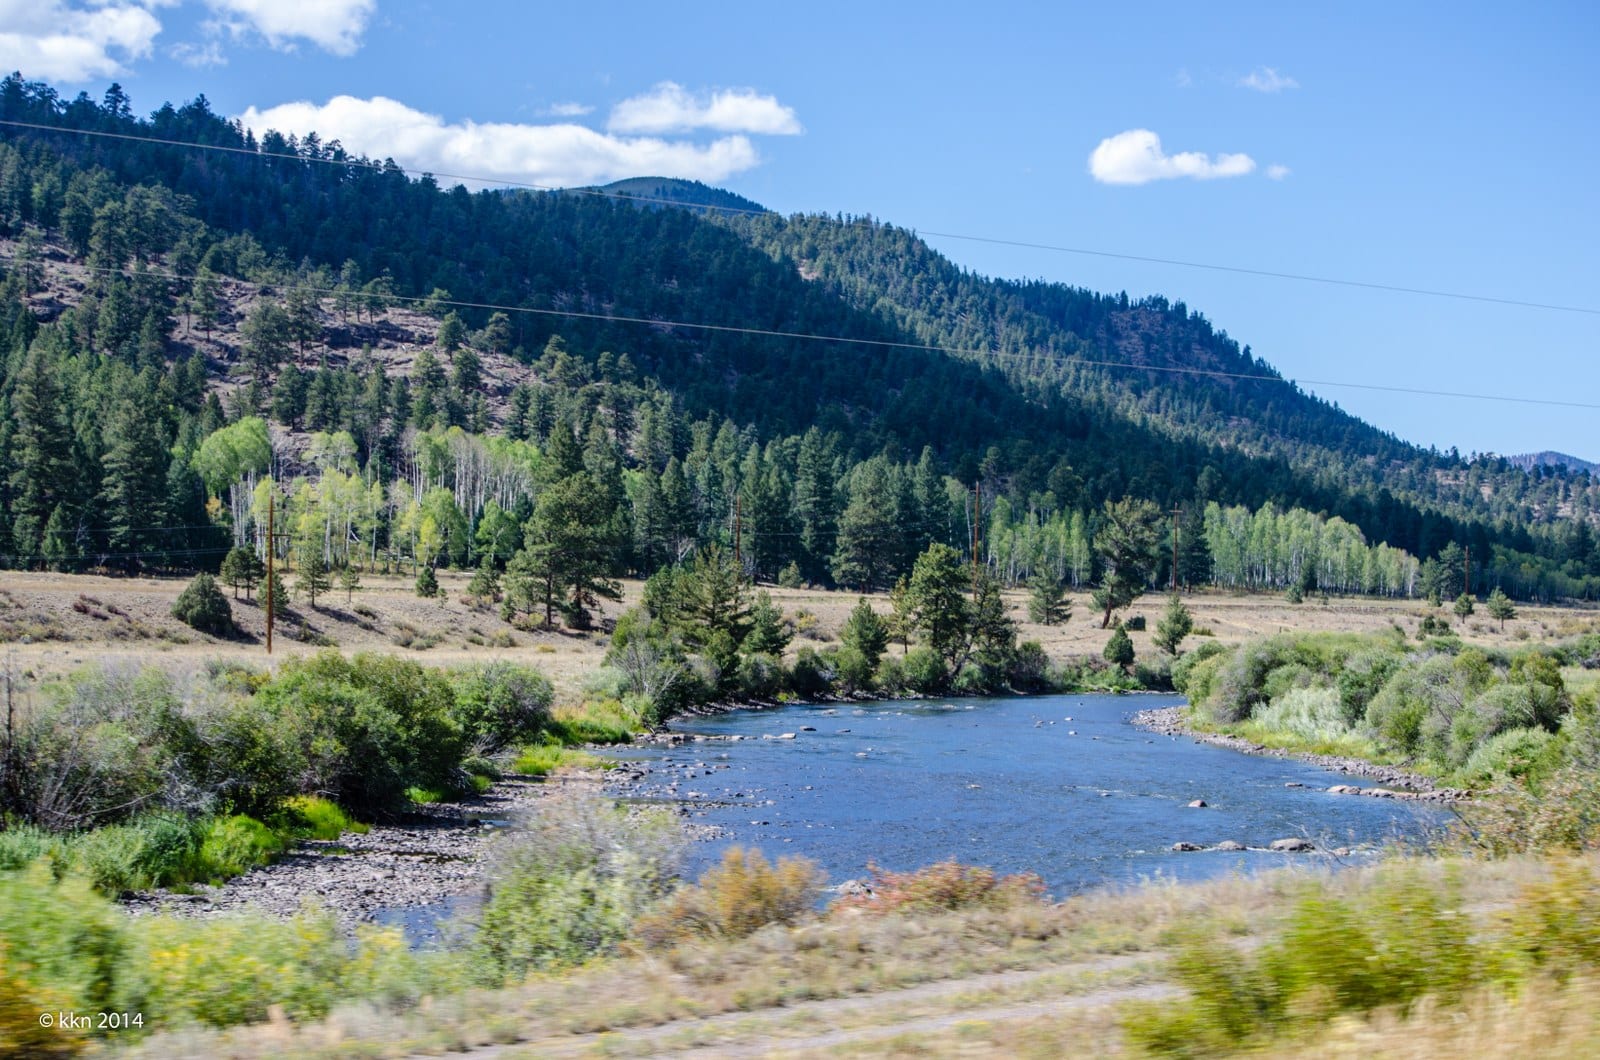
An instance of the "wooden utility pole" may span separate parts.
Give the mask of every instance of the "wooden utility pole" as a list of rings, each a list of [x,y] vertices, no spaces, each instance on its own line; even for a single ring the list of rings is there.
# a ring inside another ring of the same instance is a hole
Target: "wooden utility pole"
[[[266,603],[266,651],[269,656],[272,652],[272,642],[274,623],[274,610],[278,593],[274,573],[275,523],[275,488],[269,491],[269,514],[266,547],[267,558]]]
[[[974,484],[973,497],[973,513],[971,527],[972,549],[972,589],[975,601],[978,597],[980,552],[981,490],[981,481]]]
[[[1181,507],[1176,507],[1169,512],[1173,517],[1172,544],[1173,549],[1172,564],[1172,593],[1178,593],[1178,563],[1179,541],[1179,518],[1182,512]]]

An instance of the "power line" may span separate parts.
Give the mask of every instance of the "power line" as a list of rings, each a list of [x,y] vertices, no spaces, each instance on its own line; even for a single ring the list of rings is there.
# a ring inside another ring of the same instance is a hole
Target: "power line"
[[[62,134],[86,136],[240,155],[386,172],[415,173],[452,180],[546,192],[573,194],[730,214],[784,218],[773,210],[687,202],[667,197],[646,196],[591,187],[569,188],[508,179],[403,167],[391,161],[378,162],[365,159],[308,157],[294,152],[273,152],[98,130],[72,129],[52,125],[0,119],[0,126]],[[1343,287],[1549,311],[1600,316],[1600,308],[1540,302],[1487,295],[1222,264],[986,236],[905,227],[906,231],[921,235],[1009,247]],[[833,222],[824,214],[805,215],[849,228],[861,222]]]
[[[945,354],[968,359],[981,365],[984,360],[1048,361],[1062,367],[1078,366],[1129,370],[1294,386],[1304,385],[1434,397],[1591,410],[1600,410],[1600,403],[1594,403],[1318,379],[1291,379],[1274,374],[1237,372],[1178,365],[1151,365],[1046,353],[1011,353],[983,348],[968,348],[687,321],[404,295],[386,293],[378,296],[390,302],[423,303],[469,309],[638,325],[656,328],[679,329]],[[217,278],[258,290],[297,291],[331,297],[358,292],[304,284],[273,284],[227,277]],[[129,277],[139,274],[132,269],[57,262],[54,266]],[[171,270],[145,268],[142,274],[181,282],[195,280],[195,274],[180,274]],[[0,261],[19,261],[19,256],[0,254]]]

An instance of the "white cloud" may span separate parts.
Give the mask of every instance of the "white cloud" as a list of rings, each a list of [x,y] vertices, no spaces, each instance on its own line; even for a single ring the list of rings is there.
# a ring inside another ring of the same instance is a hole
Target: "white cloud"
[[[595,108],[591,105],[575,102],[559,102],[551,105],[545,110],[548,115],[556,117],[580,117],[592,113]]]
[[[720,132],[774,135],[796,135],[803,130],[793,109],[778,102],[775,97],[759,95],[752,89],[721,90],[710,95],[694,95],[672,81],[663,81],[646,93],[624,100],[613,108],[606,127],[614,133],[635,134],[659,134],[706,129]]]
[[[632,176],[669,176],[715,182],[758,165],[759,154],[745,135],[726,136],[703,145],[651,137],[618,137],[573,124],[449,123],[390,98],[337,96],[322,105],[298,101],[264,109],[250,108],[239,119],[258,135],[270,129],[300,135],[314,131],[326,142],[338,139],[347,150],[377,158],[390,158],[409,169],[445,174],[463,174],[498,181],[567,187],[601,183]]]
[[[1301,86],[1294,78],[1281,74],[1272,67],[1261,67],[1239,80],[1237,86],[1264,93],[1274,94],[1287,89],[1297,89]]]
[[[223,54],[219,41],[210,40],[203,43],[189,42],[181,42],[172,46],[167,50],[170,57],[186,66],[197,69],[203,69],[227,65],[227,57]]]
[[[306,40],[335,55],[349,56],[359,48],[361,37],[376,6],[376,0],[206,0],[207,5],[219,16],[221,26],[236,36],[257,33],[274,49],[290,50],[298,40]]]
[[[1277,181],[1282,180],[1291,174],[1292,170],[1288,166],[1280,164],[1270,164],[1265,171],[1265,175],[1270,179]]]
[[[121,74],[129,61],[148,56],[162,23],[147,8],[164,5],[95,1],[85,6],[57,0],[0,0],[0,67],[7,71],[20,70],[26,77],[69,82],[82,82]]]
[[[1089,157],[1089,171],[1096,181],[1109,184],[1140,185],[1156,180],[1180,178],[1211,179],[1247,175],[1255,169],[1256,163],[1247,154],[1219,154],[1214,159],[1202,153],[1190,152],[1168,155],[1163,152],[1158,134],[1144,129],[1134,129],[1102,140]]]
[[[1189,88],[1192,84],[1192,77],[1187,68],[1180,68],[1175,77],[1175,82],[1178,88]]]

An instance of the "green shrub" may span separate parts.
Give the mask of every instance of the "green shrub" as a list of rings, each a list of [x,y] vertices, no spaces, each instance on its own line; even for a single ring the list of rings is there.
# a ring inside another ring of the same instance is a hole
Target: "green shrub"
[[[1036,641],[1026,641],[1019,644],[1011,660],[1007,675],[1007,681],[1011,688],[1020,693],[1041,693],[1051,689],[1050,661],[1041,644]]]
[[[841,691],[847,693],[871,690],[875,670],[865,654],[854,646],[847,644],[840,647],[834,655],[838,683]]]
[[[735,846],[726,850],[719,865],[704,872],[697,884],[679,888],[637,922],[633,932],[648,948],[659,949],[697,938],[743,938],[770,924],[793,924],[815,915],[815,902],[826,877],[815,863],[801,857],[782,857],[774,867],[757,851]]]
[[[1218,933],[1189,932],[1171,966],[1175,977],[1190,994],[1184,1002],[1142,1003],[1125,1007],[1122,1023],[1131,1043],[1151,1053],[1195,1056],[1233,1054],[1290,1023],[1309,1027],[1343,1013],[1362,1013],[1390,1005],[1405,1010],[1426,994],[1447,1002],[1459,1000],[1467,990],[1494,976],[1499,965],[1487,948],[1473,936],[1471,920],[1460,913],[1459,888],[1451,882],[1436,884],[1415,869],[1393,869],[1375,886],[1350,899],[1335,898],[1320,883],[1298,902],[1282,935],[1250,953],[1240,952]]]
[[[110,895],[190,882],[205,877],[201,851],[202,825],[186,818],[172,815],[152,815],[125,824],[102,827],[73,837],[68,843],[70,865],[87,875],[98,889]]]
[[[313,795],[300,795],[285,799],[278,817],[282,832],[301,838],[333,840],[348,832],[365,835],[369,826],[351,820],[338,805],[324,798]]]
[[[1476,747],[1456,775],[1462,783],[1469,785],[1483,785],[1498,777],[1524,779],[1543,762],[1555,737],[1543,728],[1509,728],[1489,738]]]
[[[1296,687],[1286,692],[1270,703],[1257,709],[1252,720],[1262,729],[1291,735],[1308,743],[1335,742],[1349,733],[1337,691],[1329,688]]]
[[[26,825],[19,825],[0,831],[0,872],[18,871],[39,860],[48,858],[58,862],[65,857],[65,848],[61,838],[42,829]]]
[[[945,689],[948,677],[944,662],[935,649],[920,644],[902,658],[902,670],[906,686],[920,694],[935,694]]]
[[[781,662],[772,654],[754,653],[742,656],[737,669],[737,685],[740,696],[745,699],[766,700],[774,698],[782,689],[785,677]]]
[[[608,950],[627,937],[637,916],[669,891],[681,847],[681,830],[674,816],[664,811],[631,812],[591,797],[564,794],[541,800],[526,830],[505,838],[500,846],[489,895],[472,942],[473,968],[484,983],[497,984],[521,979],[534,970],[576,963]]]
[[[1222,664],[1221,659],[1231,650],[1214,641],[1206,641],[1176,660],[1172,670],[1173,686],[1177,692],[1187,696],[1192,704],[1202,704],[1211,696],[1217,673]]]
[[[525,747],[510,767],[513,773],[526,776],[546,776],[565,768],[582,769],[603,768],[612,764],[607,760],[562,745],[552,738],[547,742]]]
[[[454,676],[454,716],[467,744],[479,754],[493,754],[507,747],[533,738],[547,723],[555,692],[549,680],[537,670],[504,662],[493,662],[467,668]]]
[[[902,657],[894,655],[885,655],[880,660],[874,678],[875,687],[886,696],[893,696],[901,693],[907,688]]]
[[[417,786],[448,792],[462,782],[459,767],[467,752],[466,738],[455,716],[455,694],[445,676],[407,660],[364,653],[347,658],[329,651],[310,658],[285,662],[277,677],[256,695],[255,704],[291,731],[300,791],[326,793],[359,816],[377,815],[398,808],[407,787]]]
[[[798,651],[796,660],[790,672],[790,685],[793,691],[802,698],[814,698],[826,695],[831,691],[835,671],[813,647],[803,646]]]
[[[178,596],[171,612],[173,616],[196,630],[221,637],[229,635],[235,629],[229,601],[210,574],[201,572],[193,579]]]
[[[1347,725],[1356,725],[1365,718],[1368,704],[1394,673],[1404,664],[1404,658],[1392,651],[1380,647],[1354,654],[1338,673],[1337,684],[1342,712]]]
[[[1276,638],[1268,640],[1248,642],[1229,655],[1217,672],[1212,691],[1205,704],[1214,719],[1222,724],[1247,720],[1258,706],[1268,701],[1266,682],[1271,672],[1285,662],[1286,644]]]
[[[243,815],[212,819],[206,829],[199,853],[201,878],[218,881],[242,874],[269,862],[286,848],[283,838],[258,820]]]
[[[128,917],[78,876],[56,881],[43,864],[20,873],[0,873],[0,957],[25,954],[27,994],[59,1011],[138,1011],[145,1015],[145,1029],[171,1029],[195,1022],[217,1026],[264,1020],[275,1005],[293,1020],[323,1016],[336,1001],[370,1000],[401,1005],[456,984],[451,957],[410,951],[400,931],[359,928],[353,944],[330,914],[304,913],[288,922],[256,917],[233,917],[201,921],[164,916]],[[8,989],[15,990],[20,961],[0,964],[0,1037],[6,1033],[4,1005]],[[45,1055],[27,1049],[19,1055]]]

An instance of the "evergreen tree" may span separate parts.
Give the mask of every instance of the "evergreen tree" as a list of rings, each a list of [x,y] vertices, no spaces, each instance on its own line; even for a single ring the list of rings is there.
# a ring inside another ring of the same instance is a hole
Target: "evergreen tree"
[[[266,570],[253,549],[244,547],[234,547],[227,554],[221,566],[220,575],[224,583],[232,587],[234,591],[234,598],[238,600],[240,589],[245,590],[246,599],[250,598],[251,593],[264,575]]]
[[[179,595],[172,610],[173,616],[196,630],[218,636],[226,636],[233,631],[234,625],[230,605],[211,575],[202,572],[196,576]]]
[[[1154,640],[1158,647],[1176,658],[1179,653],[1181,643],[1193,629],[1193,617],[1177,592],[1169,596],[1167,606],[1162,618],[1158,622]]]
[[[980,575],[975,599],[972,604],[970,633],[973,657],[983,671],[985,687],[993,689],[1003,686],[1006,674],[1016,653],[1016,624],[1009,616],[998,581],[985,572]]]
[[[1509,598],[1498,586],[1491,592],[1486,604],[1489,615],[1500,623],[1500,631],[1504,632],[1504,625],[1507,620],[1516,618],[1518,612]]]
[[[1109,662],[1126,670],[1131,666],[1135,658],[1134,645],[1120,621],[1115,627],[1103,651],[1103,657]]]
[[[346,592],[347,605],[352,602],[354,591],[361,586],[360,573],[353,563],[346,562],[338,570],[337,574],[339,587]]]
[[[1066,596],[1066,585],[1047,571],[1041,570],[1029,583],[1030,594],[1028,609],[1030,621],[1045,625],[1065,624],[1071,616],[1071,605]]]
[[[1471,596],[1464,591],[1456,599],[1453,605],[1453,610],[1458,618],[1465,619],[1474,613],[1474,602]]]
[[[108,546],[122,567],[133,570],[148,562],[160,534],[168,458],[154,397],[143,386],[135,385],[131,393],[116,405],[104,432],[107,446],[102,462],[101,496],[108,533]]]
[[[850,502],[839,519],[835,553],[830,567],[837,584],[868,591],[888,585],[897,571],[903,537],[898,499],[888,463],[881,457],[874,457],[856,468],[850,483]]]
[[[434,568],[430,565],[422,565],[418,571],[415,582],[415,592],[417,596],[427,599],[435,598],[441,595],[441,589]]]
[[[264,613],[270,609],[275,616],[280,616],[289,610],[289,599],[282,582],[282,577],[274,567],[264,573],[260,583],[261,605]]]
[[[922,641],[941,658],[947,675],[956,672],[970,649],[973,608],[965,595],[971,583],[970,574],[959,552],[947,545],[934,543],[918,558],[913,568],[906,595],[907,606],[914,629],[921,635]]]
[[[673,607],[686,639],[691,646],[703,649],[721,642],[729,647],[737,646],[744,641],[751,628],[751,613],[746,594],[745,579],[730,551],[715,542],[697,553],[677,583],[677,592]]]
[[[316,609],[318,596],[327,592],[332,588],[332,583],[322,549],[317,547],[303,549],[299,558],[297,577],[295,588],[296,595],[305,597],[312,609]]]
[[[773,602],[769,593],[763,590],[758,592],[750,612],[750,628],[741,645],[741,649],[748,654],[764,654],[779,658],[790,642],[792,634],[783,621],[782,611]]]
[[[620,600],[621,588],[614,578],[620,541],[616,531],[615,512],[610,500],[589,473],[581,470],[554,483],[541,494],[524,532],[524,549],[528,557],[528,571],[542,588],[546,625],[554,625],[554,608],[560,600],[569,623],[577,628],[587,628],[590,620],[589,608],[597,606],[600,599]]]
[[[1119,501],[1106,501],[1102,513],[1102,522],[1094,537],[1094,547],[1103,565],[1101,586],[1094,594],[1095,606],[1103,611],[1102,628],[1109,627],[1112,613],[1127,606],[1143,592],[1158,561],[1160,540],[1160,511],[1152,502],[1126,497]]]
[[[47,522],[68,498],[75,475],[72,438],[66,401],[57,381],[55,368],[48,363],[42,344],[34,343],[14,378],[11,399],[11,422],[10,459],[13,467],[5,482],[10,486],[13,547],[21,556],[30,557],[38,553]]]
[[[852,610],[840,632],[841,644],[861,654],[868,671],[875,671],[889,643],[890,631],[888,624],[875,612],[866,598],[862,597]]]
[[[500,593],[500,581],[499,572],[492,556],[485,555],[471,578],[467,587],[467,594],[480,602],[488,602],[498,600]]]

